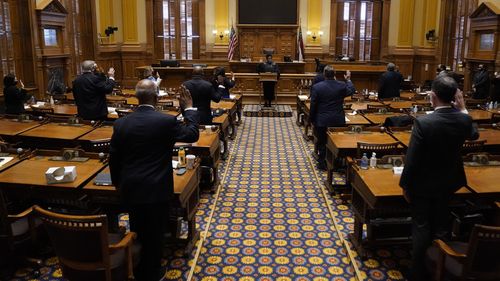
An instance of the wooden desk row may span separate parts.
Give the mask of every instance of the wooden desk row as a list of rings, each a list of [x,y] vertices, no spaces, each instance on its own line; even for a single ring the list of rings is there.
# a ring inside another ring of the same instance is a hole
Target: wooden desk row
[[[70,202],[85,195],[90,203],[105,207],[109,210],[115,210],[109,218],[110,221],[115,221],[117,213],[126,211],[122,206],[119,193],[114,186],[96,186],[93,181],[99,172],[109,172],[107,164],[98,159],[96,155],[89,155],[90,159],[84,162],[56,161],[49,160],[51,156],[57,155],[58,151],[42,151],[22,161],[17,155],[10,155],[15,158],[0,168],[0,191],[10,197],[28,197],[33,204],[50,204],[55,201],[60,202]],[[189,253],[196,240],[197,236],[195,215],[199,200],[200,165],[196,164],[194,169],[188,171],[183,175],[179,176],[174,173],[174,192],[175,198],[182,210],[182,216],[188,223],[188,237],[186,241]],[[46,184],[45,171],[51,166],[75,166],[77,173],[76,181],[68,183]]]
[[[350,238],[361,257],[366,257],[365,247],[406,242],[410,239],[411,227],[411,216],[408,204],[403,197],[402,190],[399,186],[400,175],[395,175],[391,169],[381,169],[377,168],[365,170],[356,167],[352,169],[351,184],[353,188],[352,195],[352,207],[354,214],[354,230]],[[500,200],[500,185],[498,185],[498,175],[500,171],[500,166],[466,167],[467,185],[456,192],[455,197],[459,199],[486,199],[492,202]],[[367,236],[363,239],[363,224],[367,225]]]
[[[402,130],[382,131],[375,129],[375,131],[367,131],[360,133],[348,132],[346,128],[330,128],[327,135],[326,153],[327,171],[327,177],[326,186],[333,192],[335,191],[332,182],[333,172],[339,168],[337,164],[339,160],[348,156],[354,157],[356,156],[357,144],[359,142],[381,144],[393,143],[396,141],[401,143],[403,152],[408,147],[411,135],[411,131],[407,130]],[[485,147],[485,151],[493,153],[500,153],[500,129],[484,126],[479,128],[479,140],[486,140]]]
[[[34,121],[24,122],[19,122],[4,118],[0,118],[0,137],[1,137],[12,143],[20,142],[24,146],[33,148],[54,149],[81,147],[87,151],[102,152],[108,152],[109,142],[113,132],[113,126],[104,126],[96,127],[86,124],[78,124],[78,126],[66,125],[55,123],[46,123]],[[211,188],[215,187],[218,181],[218,166],[221,153],[221,149],[224,149],[223,157],[228,154],[227,143],[223,138],[220,142],[222,133],[220,129],[214,132],[204,129],[200,129],[200,137],[197,142],[189,144],[178,143],[176,146],[186,145],[187,153],[192,153],[201,157],[203,166],[212,171],[210,176],[211,180],[207,181],[203,180],[203,185]],[[225,113],[224,115],[217,117],[221,122],[221,127],[227,130],[228,124],[228,117]],[[96,143],[96,147],[92,146]]]

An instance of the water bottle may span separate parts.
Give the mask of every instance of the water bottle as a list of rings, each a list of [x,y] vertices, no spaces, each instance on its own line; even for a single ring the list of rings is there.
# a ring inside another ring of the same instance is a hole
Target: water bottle
[[[488,110],[489,108],[490,110],[493,109],[493,102],[489,102]]]
[[[178,153],[178,166],[183,167],[186,165],[186,159],[185,155],[186,157],[185,151],[183,147],[180,147]]]
[[[370,168],[375,168],[377,164],[377,162],[376,153],[374,152],[372,152],[372,155],[370,159]]]
[[[363,153],[363,155],[361,159],[360,166],[361,169],[368,169],[368,158],[366,154],[367,153]]]
[[[497,101],[495,101],[493,106],[495,110],[496,109],[498,108],[498,104]]]

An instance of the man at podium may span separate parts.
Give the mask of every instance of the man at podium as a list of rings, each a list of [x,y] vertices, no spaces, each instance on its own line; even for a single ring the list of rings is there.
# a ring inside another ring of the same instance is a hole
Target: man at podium
[[[272,55],[267,53],[266,58],[266,62],[261,63],[258,65],[257,72],[260,73],[266,72],[271,73],[277,73],[277,78],[279,79],[280,72],[277,64],[272,61]],[[265,102],[265,107],[269,107],[271,106],[271,102],[273,101],[275,97],[275,92],[274,94],[276,82],[272,81],[265,81],[263,82],[262,82],[264,98]]]

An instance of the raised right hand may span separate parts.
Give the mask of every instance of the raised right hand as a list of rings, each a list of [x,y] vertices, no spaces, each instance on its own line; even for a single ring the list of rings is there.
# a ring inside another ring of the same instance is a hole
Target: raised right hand
[[[182,109],[189,108],[193,106],[192,96],[191,95],[188,89],[183,85],[181,85],[180,90],[179,103]]]

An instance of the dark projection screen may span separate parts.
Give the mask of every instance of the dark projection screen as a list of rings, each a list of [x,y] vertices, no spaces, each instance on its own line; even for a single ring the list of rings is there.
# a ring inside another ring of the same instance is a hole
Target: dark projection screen
[[[238,0],[238,4],[239,24],[297,24],[297,0]]]

